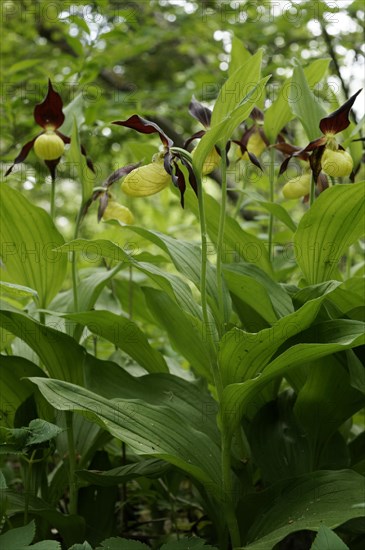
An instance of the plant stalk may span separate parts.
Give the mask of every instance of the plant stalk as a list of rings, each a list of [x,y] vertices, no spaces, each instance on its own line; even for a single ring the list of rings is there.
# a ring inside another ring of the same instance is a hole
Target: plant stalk
[[[54,177],[52,177],[51,182],[51,187],[50,206],[50,214],[53,221],[55,220],[55,202],[56,182],[56,178]]]
[[[271,147],[270,152],[269,177],[269,199],[272,204],[274,201],[274,194],[275,172],[275,149]],[[268,236],[268,252],[270,261],[272,261],[273,255],[273,234],[274,216],[270,211],[269,221]]]
[[[310,191],[310,205],[311,207],[314,202],[315,198],[315,182],[313,174],[313,172],[311,172],[311,176]]]
[[[70,410],[65,412],[66,417],[67,435],[69,455],[69,514],[77,514],[78,504],[78,491],[77,484],[75,476],[76,462],[76,455],[74,442],[73,419],[73,414]]]
[[[224,239],[225,222],[226,214],[227,190],[227,161],[226,152],[224,144],[221,144],[220,150],[222,154],[221,157],[221,203],[219,223],[217,245],[217,254],[216,271],[217,281],[218,303],[220,318],[220,323],[223,323],[218,328],[221,337],[224,332],[224,328],[228,320],[226,318],[224,305],[223,282],[222,264]]]

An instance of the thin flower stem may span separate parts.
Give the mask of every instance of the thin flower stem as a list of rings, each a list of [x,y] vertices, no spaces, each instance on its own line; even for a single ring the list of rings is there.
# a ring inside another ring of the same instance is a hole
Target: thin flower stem
[[[50,206],[50,214],[53,221],[55,220],[55,201],[56,181],[55,177],[52,177],[51,183],[51,187]]]
[[[311,174],[310,192],[310,205],[311,207],[314,202],[315,198],[315,182],[314,177],[312,172]]]
[[[217,244],[217,256],[216,269],[217,281],[218,303],[221,324],[218,329],[221,336],[224,331],[227,320],[225,317],[224,298],[223,291],[223,282],[222,263],[224,239],[225,222],[226,214],[227,190],[227,161],[225,147],[222,143],[221,150],[222,154],[221,159],[221,203],[219,224]]]
[[[233,548],[240,547],[240,536],[238,523],[235,511],[234,494],[232,481],[231,460],[231,439],[222,434],[222,479],[223,497],[225,505],[225,514]]]
[[[269,177],[269,191],[270,195],[269,199],[272,204],[274,201],[274,194],[275,172],[275,149],[271,147],[270,152]],[[268,252],[270,261],[272,261],[273,255],[273,236],[274,216],[270,211],[269,221],[268,238]]]
[[[73,419],[73,414],[70,410],[65,412],[66,417],[67,435],[68,446],[69,454],[69,514],[77,514],[78,502],[78,491],[76,479],[75,475],[76,463],[76,455],[74,442]]]
[[[77,258],[76,253],[74,250],[71,257],[72,267],[72,279],[73,289],[74,311],[78,312],[79,307],[78,294],[78,287],[77,264]],[[81,206],[76,219],[74,235],[74,239],[77,239],[78,237],[79,230],[82,219],[83,205]]]
[[[218,403],[222,412],[223,394],[223,384],[215,350],[215,345],[212,339],[209,329],[209,318],[206,285],[207,263],[207,239],[204,198],[200,174],[197,178],[197,182],[202,249],[201,278],[201,294],[203,317],[204,323],[206,327],[206,333],[207,337],[210,341],[210,366],[217,393]],[[222,430],[221,433],[222,463],[222,485],[224,505],[224,511],[233,547],[240,547],[240,539],[238,525],[234,507],[232,489],[231,454],[231,447],[230,442]],[[224,232],[224,223],[222,229]]]

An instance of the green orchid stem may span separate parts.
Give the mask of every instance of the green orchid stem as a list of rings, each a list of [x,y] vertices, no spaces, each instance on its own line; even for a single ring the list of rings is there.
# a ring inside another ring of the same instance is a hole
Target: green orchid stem
[[[222,151],[221,162],[221,204],[217,244],[217,255],[216,268],[217,282],[218,304],[220,315],[220,320],[223,325],[218,327],[221,336],[224,332],[224,328],[226,324],[227,320],[225,317],[223,287],[223,280],[222,265],[225,224],[226,213],[227,191],[227,161],[225,145],[221,143],[220,150]]]
[[[55,220],[55,198],[56,184],[56,180],[53,176],[51,182],[51,187],[50,206],[50,214],[53,221]]]
[[[69,455],[69,514],[77,514],[78,504],[78,491],[76,479],[75,475],[76,463],[76,457],[74,441],[73,422],[73,413],[70,411],[66,411],[65,414],[66,418],[67,436]]]
[[[310,192],[310,205],[311,207],[314,202],[315,198],[315,182],[313,174],[313,171],[311,174]]]
[[[202,248],[201,279],[201,294],[203,318],[206,328],[207,326],[206,335],[209,340],[210,356],[210,366],[217,393],[218,401],[221,411],[223,400],[223,384],[221,374],[217,360],[214,341],[213,342],[209,328],[209,319],[206,284],[207,266],[207,238],[204,197],[202,183],[200,175],[197,178],[197,185]],[[240,547],[240,539],[237,521],[234,508],[232,491],[231,454],[231,450],[230,439],[229,441],[222,430],[221,432],[222,458],[222,483],[224,504],[224,511],[233,547]],[[224,232],[224,221],[223,223],[222,230]],[[226,184],[222,184],[222,188],[226,186]]]
[[[233,487],[232,481],[231,460],[231,439],[223,435],[222,440],[222,484],[225,514],[225,515],[233,549],[234,548],[242,546],[241,545],[239,528],[235,511]]]
[[[78,313],[78,308],[79,304],[78,299],[78,287],[77,264],[77,258],[76,253],[74,250],[71,257],[72,267],[72,279],[73,289],[74,311]],[[76,219],[74,235],[74,239],[77,239],[82,218],[83,204],[81,206]]]
[[[275,171],[275,149],[271,147],[270,152],[269,177],[269,194],[270,202],[273,203],[274,201],[274,193]],[[274,217],[271,212],[269,217],[268,240],[268,252],[270,261],[272,261],[273,255],[273,235]]]
[[[30,496],[31,476],[32,472],[33,461],[36,451],[34,450],[29,460],[25,456],[24,459],[26,463],[24,474],[24,525],[27,525],[28,523],[29,506]]]

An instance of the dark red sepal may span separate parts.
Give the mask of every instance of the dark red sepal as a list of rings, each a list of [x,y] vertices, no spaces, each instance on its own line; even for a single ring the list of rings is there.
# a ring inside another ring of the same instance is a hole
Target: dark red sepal
[[[103,193],[102,192],[102,196],[100,198],[98,210],[98,214],[97,216],[98,222],[100,222],[107,207],[109,200],[109,196],[107,192]]]
[[[181,161],[183,165],[187,168],[189,175],[189,182],[196,196],[198,196],[198,189],[196,177],[193,168],[189,162],[186,159],[182,158]]]
[[[63,103],[61,98],[59,94],[55,92],[52,86],[51,80],[49,78],[48,87],[48,92],[46,97],[43,102],[35,106],[34,113],[34,117],[36,122],[42,127],[51,126],[55,129],[59,128],[63,124],[65,117],[62,111]]]
[[[151,121],[144,119],[138,115],[134,114],[128,119],[124,121],[115,121],[111,123],[113,124],[120,125],[126,127],[131,128],[141,133],[146,134],[158,133],[162,142],[165,147],[170,147],[173,145],[173,141],[169,138],[157,124]]]
[[[301,153],[304,153],[316,150],[318,148],[326,144],[327,140],[328,139],[324,136],[321,137],[316,139],[312,141],[304,148],[296,153],[295,152],[295,156],[300,156]]]
[[[197,120],[206,128],[210,127],[212,111],[208,108],[204,106],[193,96],[193,97],[189,105],[189,113]]]
[[[188,149],[186,148],[196,139],[202,138],[205,135],[206,131],[204,130],[202,130],[195,133],[189,138],[185,141],[184,146],[183,144],[184,149]]]
[[[40,134],[33,139],[25,144],[22,148],[19,154],[14,161],[12,166],[6,171],[5,176],[5,177],[9,175],[13,169],[15,165],[24,161],[28,155],[33,146],[35,141]]]
[[[321,130],[324,134],[336,134],[346,129],[350,124],[348,116],[351,109],[354,103],[356,98],[362,90],[361,89],[357,92],[338,109],[337,110],[321,120],[319,126]]]
[[[184,207],[184,195],[186,188],[185,178],[184,174],[178,165],[178,164],[174,159],[172,162],[173,167],[172,180],[174,185],[179,189],[180,193],[180,202],[183,209]]]

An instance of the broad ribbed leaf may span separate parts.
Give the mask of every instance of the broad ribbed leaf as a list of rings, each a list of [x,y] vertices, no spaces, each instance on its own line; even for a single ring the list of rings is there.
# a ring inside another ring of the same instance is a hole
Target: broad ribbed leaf
[[[1,356],[0,381],[1,392],[0,393],[0,408],[1,424],[9,427],[13,427],[14,416],[17,409],[33,392],[33,387],[25,380],[21,378],[35,376],[39,377],[44,375],[42,370],[31,362],[21,357],[13,356]]]
[[[212,321],[211,325],[206,327],[202,321],[189,315],[170,299],[167,294],[156,289],[145,287],[144,292],[148,307],[160,326],[166,331],[172,346],[184,357],[189,361],[194,370],[207,379],[211,380],[209,345],[209,340],[207,336],[207,331],[211,331],[211,335],[215,340],[216,336],[216,328]]]
[[[194,243],[175,239],[160,232],[147,230],[141,227],[131,226],[129,229],[156,245],[169,255],[175,266],[179,272],[187,277],[199,290],[201,283],[201,250],[200,246]],[[216,310],[216,280],[215,271],[209,263],[207,265],[207,291],[210,298],[211,307]],[[228,312],[231,306],[229,295],[225,288],[225,304]],[[176,296],[180,296],[178,300],[180,304],[184,304],[184,298],[182,294],[175,291]],[[196,315],[196,308],[189,304],[190,312]],[[188,311],[185,304],[184,309]]]
[[[3,281],[0,281],[0,294],[7,294],[11,296],[22,297],[26,296],[31,297],[38,298],[38,294],[36,290],[30,288],[25,286],[11,283]]]
[[[169,464],[158,459],[147,459],[136,463],[130,464],[109,470],[105,471],[83,470],[78,470],[76,473],[78,477],[82,480],[95,485],[106,486],[104,487],[113,486],[141,477],[154,478],[162,477],[171,468]]]
[[[86,350],[79,345],[74,339],[64,333],[43,325],[24,314],[11,311],[0,310],[0,326],[22,339],[27,344],[35,351],[51,376],[64,380],[68,380],[77,383],[81,383],[83,379],[83,366],[86,355]]]
[[[108,430],[113,436],[126,442],[134,452],[140,455],[147,455],[162,459],[182,469],[207,486],[214,493],[217,489],[217,483],[220,477],[220,456],[219,449],[205,433],[194,428],[188,423],[190,409],[186,405],[186,414],[182,416],[169,407],[162,405],[153,405],[137,399],[107,399],[82,387],[58,380],[35,378],[30,379],[36,384],[43,395],[52,406],[58,410],[79,411]]]
[[[310,337],[303,333],[303,343],[292,345],[270,362],[264,361],[260,370],[249,368],[245,382],[231,384],[224,389],[223,398],[223,419],[227,432],[233,433],[236,426],[240,419],[246,411],[254,406],[256,397],[266,385],[269,382],[280,376],[285,376],[292,369],[304,364],[308,364],[325,356],[361,345],[365,342],[364,323],[347,320],[333,320],[316,325],[309,331]],[[257,377],[247,380],[248,373]],[[265,358],[265,353],[262,349],[261,354]],[[253,367],[256,362],[252,361]],[[256,371],[251,373],[251,369]],[[231,415],[234,410],[234,416]]]
[[[320,283],[331,278],[336,269],[341,256],[345,253],[349,246],[362,236],[365,232],[363,216],[365,203],[365,186],[364,181],[356,184],[346,184],[333,186],[321,194],[309,210],[305,213],[300,222],[296,233],[294,237],[296,248],[297,261],[308,283],[313,284]]]
[[[199,142],[194,152],[193,163],[194,170],[196,174],[201,174],[204,163],[207,156],[216,144],[220,142],[226,143],[231,137],[235,129],[243,122],[247,119],[255,105],[262,95],[265,86],[270,77],[266,77],[254,83],[255,84],[239,106],[234,109],[223,121],[218,123],[208,130]]]
[[[113,537],[107,539],[102,542],[102,546],[98,546],[96,550],[150,550],[150,547],[143,543],[138,541],[117,537]]]
[[[247,332],[237,328],[233,329],[225,335],[220,345],[219,361],[224,385],[231,384],[235,382],[241,382],[257,376],[268,363],[273,355],[286,340],[309,327],[317,315],[322,302],[324,298],[320,298],[307,303],[297,311],[280,319],[272,327],[256,333]]]
[[[223,262],[228,264],[236,262],[240,259],[250,263],[255,264],[267,273],[271,273],[271,265],[269,259],[267,250],[263,242],[254,235],[243,230],[235,219],[227,215],[225,222],[225,227],[223,247]],[[217,243],[219,222],[220,205],[214,198],[209,195],[205,195],[205,201],[207,230],[210,238],[215,245]],[[199,216],[198,205],[196,199],[188,189],[185,195],[185,202],[187,207],[192,210],[197,217]]]
[[[260,510],[253,519],[247,534],[247,544],[241,550],[267,550],[271,548],[289,534],[304,529],[318,530],[324,524],[330,528],[334,528],[353,518],[362,517],[364,508],[364,477],[350,470],[328,471],[323,470],[303,475],[288,481],[279,482],[260,494],[249,496],[241,510],[242,518],[245,522],[245,513],[250,514],[250,509]]]
[[[18,191],[2,184],[0,188],[0,240],[2,244],[1,251],[1,260],[5,267],[1,271],[2,279],[30,288],[38,294],[40,307],[46,307],[59,290],[66,274],[67,264],[67,257],[53,250],[64,243],[63,238],[54,225],[48,214],[42,209],[32,204]]]
[[[122,398],[127,400],[136,398],[152,405],[163,405],[171,408],[182,417],[186,414],[186,407],[189,406],[189,423],[199,431],[202,426],[202,417],[204,421],[204,431],[218,446],[220,438],[216,423],[217,405],[209,393],[196,384],[170,374],[150,374],[139,377],[133,377],[124,369],[115,363],[108,361],[100,362],[99,360],[88,357],[88,361],[85,367],[86,388],[108,399]]]
[[[255,265],[241,262],[239,263],[234,263],[224,266],[224,277],[231,292],[254,309],[265,319],[270,323],[275,322],[279,317],[283,317],[295,311],[290,297],[280,285],[274,281],[263,271]]]
[[[314,140],[320,136],[321,132],[319,128],[320,121],[326,114],[325,110],[316,98],[310,88],[303,69],[299,64],[294,69],[288,99],[290,107],[293,112],[301,122],[303,126],[309,141]]]
[[[251,57],[229,77],[221,89],[213,109],[211,121],[211,126],[213,127],[220,123],[223,119],[239,106],[241,102],[258,82],[260,78],[261,66],[263,50],[261,48],[256,54]],[[254,106],[255,101],[251,106],[251,111]]]
[[[110,341],[129,355],[141,366],[149,372],[168,372],[168,368],[164,359],[160,352],[151,347],[145,335],[139,328],[136,323],[121,315],[117,315],[108,311],[103,311],[99,310],[82,313],[68,314],[65,317],[78,323],[88,326],[90,331]]]
[[[261,196],[257,192],[250,190],[243,190],[242,193],[249,198],[253,202],[257,203],[261,206],[266,210],[272,214],[278,219],[287,227],[292,231],[296,231],[297,226],[287,210],[280,204],[273,202],[268,201]]]
[[[251,57],[251,53],[247,50],[242,41],[235,36],[233,36],[232,39],[231,53],[231,57],[228,71],[230,76],[236,72],[242,65],[248,62]]]
[[[288,102],[288,99],[292,83],[292,79],[288,79],[280,90],[276,99],[268,109],[265,114],[264,130],[267,137],[271,143],[275,142],[278,134],[284,127],[294,116]],[[332,59],[329,58],[325,59],[319,59],[314,61],[304,69],[304,74],[311,89],[322,79],[326,72],[331,60]],[[300,94],[300,90],[296,91]]]

